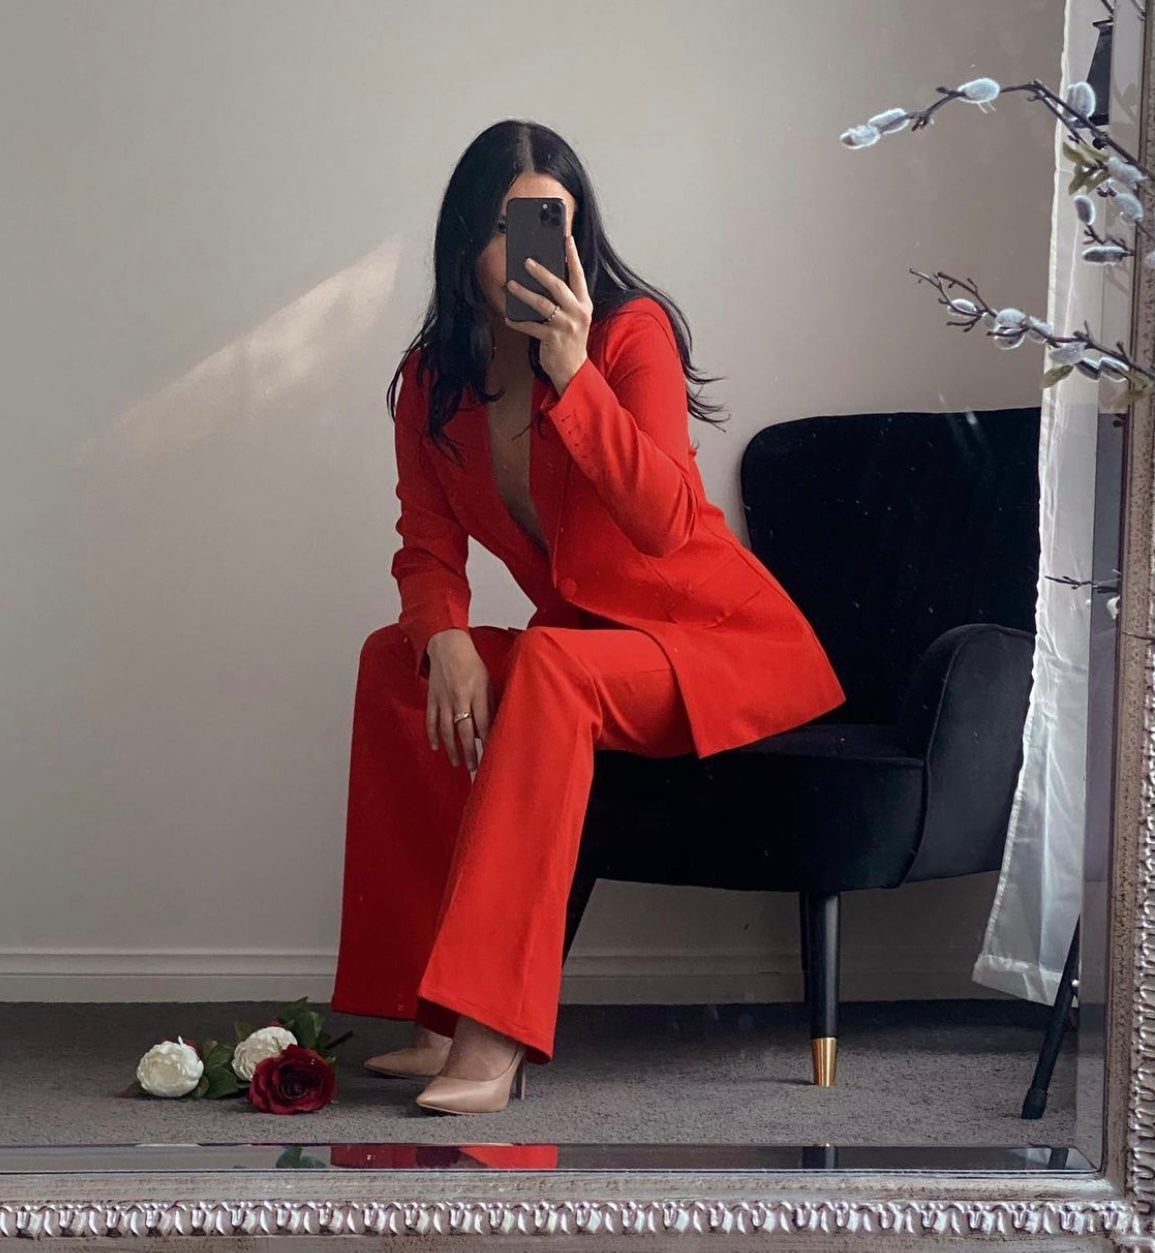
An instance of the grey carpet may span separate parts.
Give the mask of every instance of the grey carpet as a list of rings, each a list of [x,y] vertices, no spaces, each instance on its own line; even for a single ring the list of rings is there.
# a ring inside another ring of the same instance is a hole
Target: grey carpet
[[[337,1101],[312,1114],[274,1117],[254,1110],[244,1097],[186,1102],[125,1095],[140,1055],[156,1042],[179,1035],[231,1039],[234,1019],[262,1024],[277,1011],[278,1003],[5,1004],[0,1080],[0,1143],[7,1146],[166,1143],[484,1142],[907,1145],[974,1145],[1069,1144],[1074,1131],[1077,1032],[1068,1030],[1043,1119],[1026,1121],[1019,1116],[1047,1019],[1047,1007],[1022,1001],[980,1000],[883,1003],[847,1002],[841,1008],[837,1086],[823,1089],[812,1085],[807,1013],[801,1004],[758,1006],[561,1006],[554,1061],[528,1070],[528,1094],[499,1114],[456,1117],[426,1113],[412,1103],[422,1083],[374,1076],[361,1066],[366,1057],[409,1042],[407,1023],[326,1013],[326,1026],[334,1037],[351,1028],[356,1033],[338,1049]]]

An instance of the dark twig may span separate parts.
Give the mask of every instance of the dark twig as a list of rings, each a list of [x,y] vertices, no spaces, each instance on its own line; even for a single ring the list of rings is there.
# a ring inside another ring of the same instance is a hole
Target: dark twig
[[[1116,570],[1116,578],[1109,580],[1076,580],[1071,576],[1059,576],[1043,575],[1047,580],[1057,582],[1075,588],[1090,587],[1093,593],[1117,593],[1120,589],[1118,573]]]
[[[1133,258],[1137,256],[1136,249],[1126,241],[1113,235],[1100,235],[1091,224],[1084,224],[1084,242],[1088,245],[1111,245],[1120,249],[1122,253],[1122,258],[1129,257]]]
[[[1022,84],[1000,87],[999,95],[1021,92],[1030,93],[1030,99],[1041,101],[1064,125],[1076,143],[1082,139],[1081,131],[1088,131],[1106,147],[1110,148],[1123,159],[1149,178],[1151,174],[1121,145],[1083,113],[1069,105],[1040,80],[1035,79]],[[920,130],[931,123],[935,112],[953,99],[966,99],[964,92],[940,86],[935,89],[943,97],[923,110],[906,112],[911,121],[911,131]],[[1072,125],[1072,117],[1078,126]]]
[[[988,315],[993,319],[1000,312],[986,302],[972,279],[959,279],[939,270],[930,275],[912,268],[910,272],[931,285],[939,292],[939,303],[947,306],[960,321],[950,321],[947,325],[960,326],[966,331],[972,330]],[[1054,347],[1079,342],[1089,349],[1117,359],[1124,367],[1155,382],[1155,371],[1136,362],[1127,351],[1121,341],[1116,341],[1116,348],[1109,348],[1094,338],[1088,322],[1084,322],[1084,329],[1065,336],[1046,332],[1035,327],[1030,329],[1030,334]],[[972,314],[952,306],[948,288],[958,288],[967,293],[976,307],[976,312]],[[1007,326],[986,331],[989,338],[1018,339],[1028,334],[1028,330],[1020,326]]]

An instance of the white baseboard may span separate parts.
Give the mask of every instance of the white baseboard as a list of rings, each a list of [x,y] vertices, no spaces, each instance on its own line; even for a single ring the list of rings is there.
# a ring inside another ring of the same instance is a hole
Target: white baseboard
[[[0,1002],[82,1003],[264,1001],[290,1001],[306,995],[312,1003],[328,1003],[337,958],[334,951],[242,951],[205,949],[136,952],[129,950],[0,950]],[[797,1002],[802,999],[802,982],[797,951],[731,952],[581,950],[576,943],[563,974],[561,1003],[624,1004],[753,1003]],[[843,955],[840,977],[840,1000],[973,999],[1014,999],[972,981],[969,974],[976,955],[970,948],[947,948],[931,951],[858,946]]]

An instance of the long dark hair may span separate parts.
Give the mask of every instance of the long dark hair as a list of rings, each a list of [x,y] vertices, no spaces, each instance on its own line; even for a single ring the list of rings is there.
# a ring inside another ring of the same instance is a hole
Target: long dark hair
[[[687,381],[699,387],[725,376],[700,375],[691,365],[692,338],[684,315],[668,295],[640,278],[623,261],[609,243],[589,177],[572,147],[552,129],[529,120],[505,119],[486,128],[466,147],[449,180],[438,215],[435,238],[434,289],[420,330],[408,346],[388,386],[387,400],[391,417],[396,416],[396,391],[404,360],[414,348],[419,349],[418,378],[434,377],[429,402],[428,432],[436,443],[451,448],[460,463],[459,447],[443,429],[457,411],[467,387],[483,404],[500,398],[503,392],[485,393],[485,379],[494,346],[484,298],[476,282],[475,264],[495,229],[504,195],[520,173],[539,173],[555,178],[574,198],[573,233],[593,305],[594,323],[629,300],[649,295],[668,313]],[[709,417],[723,406],[703,402],[687,386],[687,404],[692,417],[718,426],[727,420]],[[531,368],[539,380],[549,381],[539,362],[539,340],[527,335]]]

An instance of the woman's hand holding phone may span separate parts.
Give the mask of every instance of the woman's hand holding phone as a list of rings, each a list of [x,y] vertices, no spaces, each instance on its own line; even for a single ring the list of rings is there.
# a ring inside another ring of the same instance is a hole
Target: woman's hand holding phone
[[[506,325],[540,340],[539,359],[542,367],[550,377],[559,397],[587,357],[587,342],[592,319],[593,303],[588,291],[576,244],[572,236],[565,238],[565,253],[568,265],[570,284],[558,277],[532,258],[527,259],[528,272],[542,284],[550,296],[541,296],[514,279],[507,281],[507,288],[521,300],[546,316],[546,321],[513,321],[507,315],[504,319]]]
[[[472,775],[478,768],[477,738],[484,742],[489,732],[494,693],[489,673],[468,632],[457,627],[435,633],[428,641],[429,681],[426,722],[431,748],[435,751],[443,744],[454,767],[459,766],[458,737],[466,765]],[[470,710],[471,717],[454,722],[454,714]]]
[[[559,396],[586,359],[587,341],[594,308],[573,234],[566,234],[566,208],[559,197],[511,197],[506,204],[506,325],[540,340],[539,364],[550,377]]]

